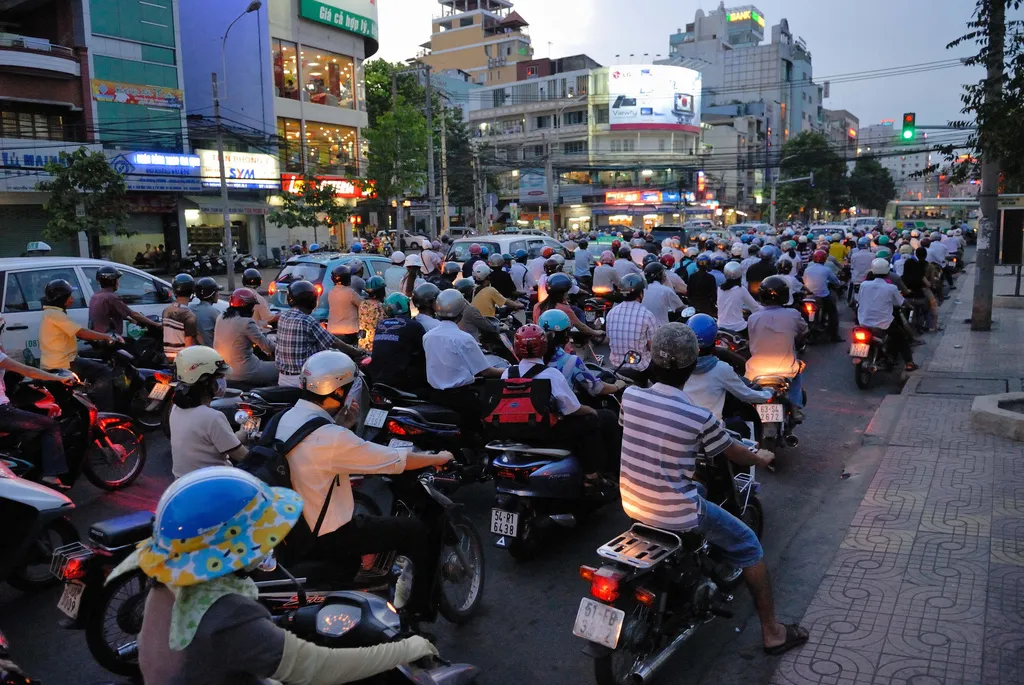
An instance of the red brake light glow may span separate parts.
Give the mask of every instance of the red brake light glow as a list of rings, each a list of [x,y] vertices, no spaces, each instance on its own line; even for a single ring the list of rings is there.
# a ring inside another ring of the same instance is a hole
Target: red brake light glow
[[[422,429],[411,426],[404,425],[393,419],[389,419],[386,424],[386,429],[389,434],[402,436],[413,435],[419,435],[425,433]]]
[[[815,303],[811,302],[805,302],[804,305],[805,310],[809,313],[813,313],[816,309],[816,307]]]
[[[84,578],[86,574],[86,558],[70,558],[65,563],[61,572],[62,579],[66,581]]]
[[[318,297],[322,295],[323,293],[323,288],[322,284],[318,283],[316,284],[315,285],[315,290],[317,294]]]
[[[154,377],[157,383],[166,384],[170,384],[173,382],[173,378],[170,374],[162,372],[155,372]]]
[[[622,573],[606,568],[602,568],[594,574],[590,589],[591,595],[602,602],[611,603],[617,600],[619,596],[619,582],[623,575]]]
[[[870,341],[871,336],[870,332],[864,329],[856,328],[853,333],[854,340],[859,343],[865,343]]]
[[[277,291],[277,284],[275,281],[271,281],[268,286],[268,294],[273,297]]]

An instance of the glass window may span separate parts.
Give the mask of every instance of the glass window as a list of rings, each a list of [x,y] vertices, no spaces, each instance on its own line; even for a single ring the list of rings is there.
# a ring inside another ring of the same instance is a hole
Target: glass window
[[[355,63],[351,57],[307,46],[303,46],[300,52],[302,67],[302,99],[313,103],[350,109],[356,109]]]
[[[86,307],[84,296],[75,270],[71,267],[60,267],[62,268],[45,269],[8,273],[5,294],[4,313],[16,312],[37,311],[42,309],[41,299],[46,286],[52,279],[66,279],[74,288],[74,301],[71,308],[82,308]]]
[[[343,175],[358,175],[359,169],[358,152],[360,148],[357,129],[349,127],[312,121],[307,121],[305,128],[305,142],[307,162],[307,168],[321,172],[335,173]]]
[[[153,280],[130,272],[122,272],[122,276],[118,283],[117,294],[127,305],[157,304],[167,302],[167,297],[161,297]],[[96,279],[97,267],[83,267],[83,270],[91,285],[93,292],[98,292],[101,288]]]
[[[299,120],[278,117],[277,122],[277,130],[280,161],[283,170],[289,172],[302,172],[302,164],[301,128]]]
[[[277,96],[295,100],[299,100],[299,87],[297,63],[297,48],[295,43],[274,38],[272,42],[272,46],[275,92]]]
[[[478,244],[482,247],[486,247],[491,255],[492,253],[499,252],[500,248],[499,244],[495,242],[489,242],[474,240],[467,240],[463,241],[456,241],[450,249],[445,260],[463,262],[469,259],[469,248],[474,244]]]

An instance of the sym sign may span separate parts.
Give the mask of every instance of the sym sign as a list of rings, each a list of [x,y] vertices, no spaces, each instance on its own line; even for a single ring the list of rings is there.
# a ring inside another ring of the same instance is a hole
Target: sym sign
[[[700,133],[702,79],[700,72],[682,67],[655,65],[622,65],[608,68],[609,88],[609,121],[611,130],[664,130]]]
[[[227,151],[225,155],[225,169],[228,188],[276,190],[280,188],[279,161],[276,156],[265,154]],[[197,150],[200,161],[200,173],[203,187],[220,188],[219,158],[216,150],[201,149]]]

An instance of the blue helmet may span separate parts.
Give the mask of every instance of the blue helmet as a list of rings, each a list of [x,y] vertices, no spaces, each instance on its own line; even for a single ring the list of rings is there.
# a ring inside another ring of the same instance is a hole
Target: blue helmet
[[[351,251],[354,253],[361,253],[362,251],[362,247],[361,243],[356,243],[352,245]]]
[[[870,240],[867,236],[863,236],[858,239],[857,244],[859,248],[868,248],[870,245]]]
[[[515,251],[514,256],[516,260],[520,260],[528,258],[528,252],[524,249],[519,249]]]
[[[481,257],[485,258],[487,257],[489,253],[489,249],[485,246],[481,246]]]
[[[693,330],[696,335],[699,347],[701,350],[714,346],[717,338],[718,330],[718,326],[716,320],[708,314],[698,314],[689,319],[687,325]]]
[[[545,332],[552,333],[563,332],[571,328],[571,322],[567,314],[558,309],[552,309],[547,311],[539,317],[537,323]]]
[[[315,252],[319,251],[320,247],[319,243],[315,243],[310,244],[309,247],[310,252]]]
[[[696,259],[696,263],[700,266],[706,266],[710,265],[711,261],[711,253],[703,252],[698,255]]]
[[[751,235],[746,233],[740,236],[740,241],[745,244],[749,244],[752,240],[753,239]]]

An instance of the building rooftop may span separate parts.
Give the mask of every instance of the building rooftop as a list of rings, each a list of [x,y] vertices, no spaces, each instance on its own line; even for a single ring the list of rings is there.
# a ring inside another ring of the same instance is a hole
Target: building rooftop
[[[454,13],[459,12],[467,12],[477,10],[485,10],[493,12],[511,9],[514,4],[509,0],[437,0],[439,4],[450,10]]]

